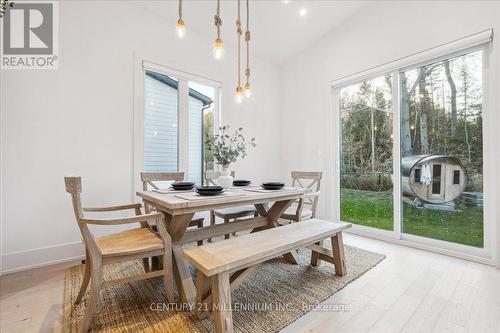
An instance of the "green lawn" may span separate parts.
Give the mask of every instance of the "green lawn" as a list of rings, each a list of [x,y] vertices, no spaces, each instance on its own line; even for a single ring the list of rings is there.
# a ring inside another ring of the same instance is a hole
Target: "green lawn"
[[[483,212],[481,208],[461,207],[460,211],[450,212],[416,208],[404,202],[403,209],[403,232],[405,233],[483,248]],[[378,192],[341,188],[341,220],[386,230],[393,230],[392,192]]]

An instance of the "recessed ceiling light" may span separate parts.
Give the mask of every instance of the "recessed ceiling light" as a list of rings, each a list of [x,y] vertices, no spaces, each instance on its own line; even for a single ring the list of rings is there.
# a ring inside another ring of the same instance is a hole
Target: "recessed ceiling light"
[[[307,9],[303,8],[302,7],[299,11],[299,15],[301,16],[305,16],[307,13]]]
[[[281,0],[281,3],[286,4],[287,4],[291,1],[289,0]]]

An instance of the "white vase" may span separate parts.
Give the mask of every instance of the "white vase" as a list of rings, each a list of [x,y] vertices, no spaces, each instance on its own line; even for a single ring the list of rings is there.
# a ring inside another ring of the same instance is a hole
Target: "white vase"
[[[218,184],[223,187],[227,189],[231,187],[233,183],[233,178],[230,173],[229,169],[225,168],[224,168],[220,175],[217,179]]]

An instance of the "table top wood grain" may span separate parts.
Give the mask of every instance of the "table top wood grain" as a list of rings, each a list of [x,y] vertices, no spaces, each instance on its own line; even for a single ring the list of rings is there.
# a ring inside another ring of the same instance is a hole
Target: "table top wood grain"
[[[251,191],[243,189],[231,189],[227,192],[237,193],[240,195],[228,196],[222,196],[206,197],[206,199],[189,200],[178,196],[173,193],[159,193],[152,191],[140,191],[135,193],[149,203],[170,214],[175,215],[221,208],[239,206],[251,204],[257,204],[283,200],[298,199],[306,193],[306,189],[296,188],[287,188],[283,190],[271,191],[264,193]]]

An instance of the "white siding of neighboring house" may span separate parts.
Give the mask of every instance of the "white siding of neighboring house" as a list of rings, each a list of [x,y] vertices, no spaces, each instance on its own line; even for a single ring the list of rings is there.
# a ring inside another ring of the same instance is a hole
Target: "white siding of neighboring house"
[[[145,75],[145,90],[144,94],[145,98],[144,127],[144,171],[149,172],[172,172],[178,170],[178,96],[177,90],[157,80]]]
[[[202,113],[203,103],[199,100],[190,96],[189,99],[189,136],[188,143],[189,141],[188,152],[189,157],[188,166],[188,179],[202,186],[202,158],[203,154],[202,129],[203,124],[202,121]]]
[[[155,79],[145,75],[145,104],[144,127],[144,171],[149,172],[167,172],[178,171],[178,94],[177,90]],[[188,119],[189,123],[188,138],[188,179],[201,185],[202,181],[202,151],[203,147],[202,138],[202,112],[203,104],[199,99],[189,96],[189,110]]]

